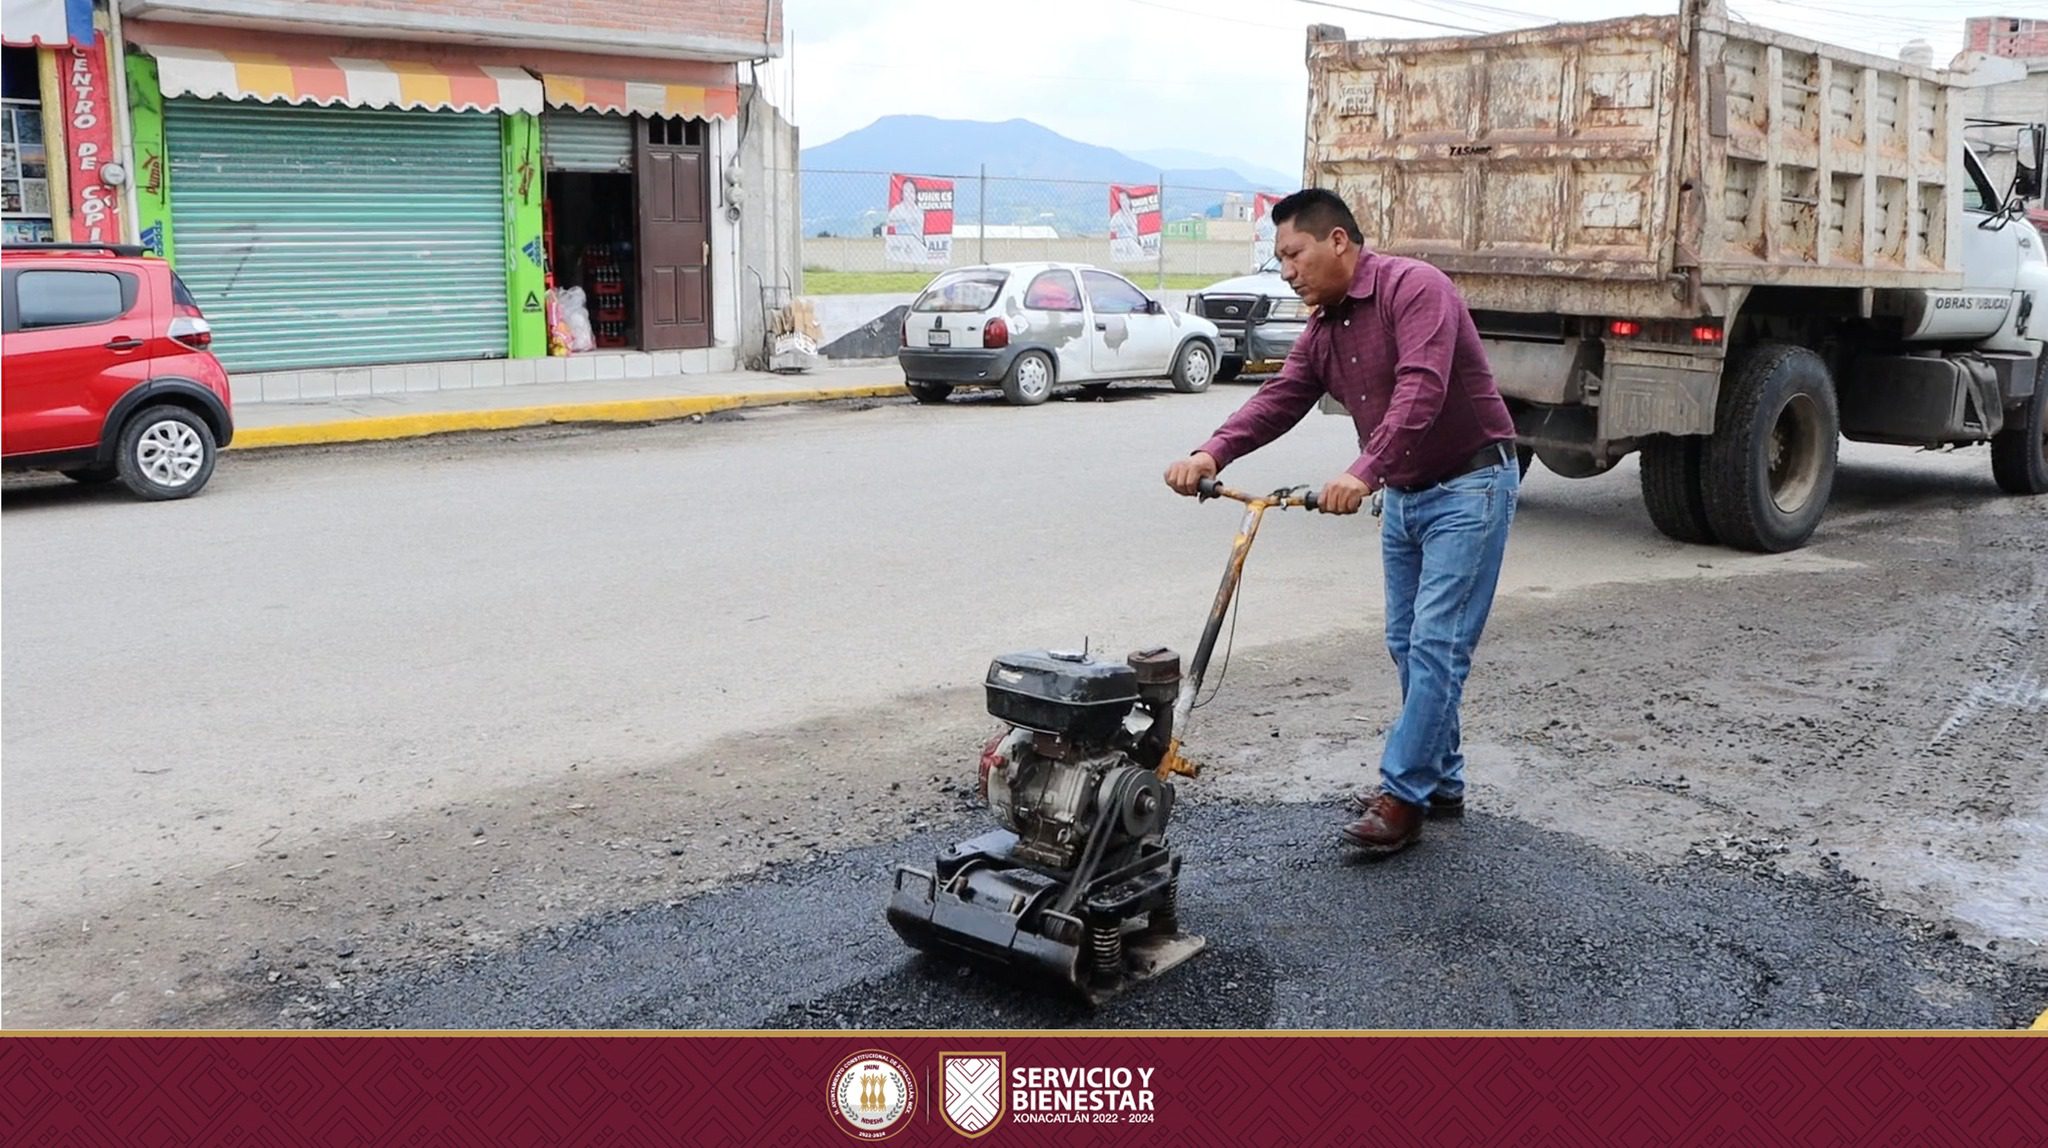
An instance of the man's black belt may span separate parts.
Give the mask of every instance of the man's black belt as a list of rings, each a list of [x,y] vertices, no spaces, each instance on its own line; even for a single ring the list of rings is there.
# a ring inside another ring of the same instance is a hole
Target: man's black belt
[[[1505,464],[1514,457],[1508,443],[1496,441],[1483,447],[1466,461],[1445,474],[1429,482],[1410,486],[1396,486],[1393,488],[1404,493],[1414,493],[1474,472]]]

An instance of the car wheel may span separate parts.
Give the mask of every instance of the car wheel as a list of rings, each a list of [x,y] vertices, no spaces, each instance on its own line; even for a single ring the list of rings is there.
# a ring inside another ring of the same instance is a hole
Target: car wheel
[[[70,469],[61,471],[64,477],[84,485],[99,485],[114,481],[120,476],[115,466],[109,465]]]
[[[120,479],[136,496],[148,500],[182,499],[197,493],[207,484],[215,465],[217,449],[213,433],[201,417],[182,407],[164,405],[149,407],[131,418],[123,428],[116,463]]]
[[[910,394],[921,404],[932,404],[943,403],[954,389],[950,384],[913,381],[908,381],[906,386]]]
[[[1052,394],[1055,376],[1052,360],[1041,351],[1025,351],[1014,360],[1001,386],[1007,399],[1011,404],[1024,406],[1041,404]]]
[[[1215,355],[1206,344],[1198,342],[1189,342],[1183,346],[1175,363],[1172,376],[1172,384],[1175,390],[1184,393],[1199,393],[1207,390],[1214,377]]]

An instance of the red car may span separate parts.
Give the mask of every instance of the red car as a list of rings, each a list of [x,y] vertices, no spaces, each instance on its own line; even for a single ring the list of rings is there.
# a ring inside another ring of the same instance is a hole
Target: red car
[[[0,301],[4,307],[4,348],[0,348],[0,462],[9,470],[54,469],[83,484],[119,480],[142,499],[159,500],[189,497],[207,485],[219,451],[233,439],[232,405],[227,374],[210,350],[211,330],[199,307],[166,262],[130,245],[31,244],[6,247],[0,266]]]

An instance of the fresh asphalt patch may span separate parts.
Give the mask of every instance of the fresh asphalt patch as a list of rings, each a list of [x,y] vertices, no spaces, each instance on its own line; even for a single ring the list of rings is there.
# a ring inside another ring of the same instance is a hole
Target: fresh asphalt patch
[[[1635,865],[1567,836],[1475,811],[1461,822],[1431,822],[1419,846],[1381,862],[1356,861],[1337,844],[1343,814],[1331,805],[1192,802],[1185,804],[1173,838],[1187,852],[1181,892],[1183,928],[1207,936],[1208,948],[1187,965],[1094,1011],[1047,989],[962,962],[910,951],[885,924],[882,911],[895,861],[928,865],[937,847],[983,828],[975,816],[900,842],[780,866],[692,899],[605,914],[532,934],[510,948],[426,971],[353,982],[332,990],[321,1020],[336,1027],[432,1029],[964,1029],[1121,1028],[1339,1029],[2024,1028],[2048,997],[2048,972],[2009,962],[1910,917],[1878,909],[1843,872],[1819,880],[1776,872],[1766,863],[1697,859],[1679,866]]]

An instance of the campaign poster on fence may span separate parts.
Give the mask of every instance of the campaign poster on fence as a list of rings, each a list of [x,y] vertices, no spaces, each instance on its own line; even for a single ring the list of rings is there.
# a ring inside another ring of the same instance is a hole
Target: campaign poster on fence
[[[948,264],[951,259],[954,207],[954,182],[949,179],[899,174],[891,174],[888,211],[884,229],[885,257],[888,262],[920,266]]]
[[[1161,209],[1158,185],[1133,186],[1111,185],[1109,189],[1110,237],[1111,259],[1116,262],[1156,261],[1160,251],[1161,231]]]
[[[1282,196],[1257,191],[1254,195],[1253,213],[1254,225],[1254,238],[1252,246],[1252,266],[1255,271],[1274,255],[1276,225],[1272,217],[1272,210]]]

